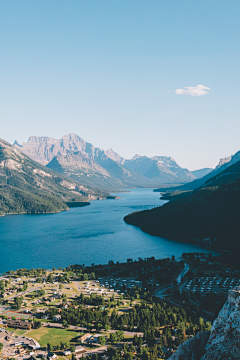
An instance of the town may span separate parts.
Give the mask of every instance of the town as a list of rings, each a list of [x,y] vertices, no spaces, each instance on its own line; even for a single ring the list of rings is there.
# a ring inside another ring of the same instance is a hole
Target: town
[[[216,305],[220,308],[229,290],[240,283],[239,270],[238,265],[230,265],[227,257],[222,255],[196,254],[183,254],[182,261],[177,261],[175,257],[159,260],[152,257],[135,261],[128,259],[126,263],[114,264],[112,260],[106,265],[72,265],[64,269],[21,269],[3,274],[0,280],[1,301],[0,306],[0,357],[7,359],[78,359],[83,357],[87,359],[120,359],[130,360],[134,358],[144,360],[167,359],[177,348],[180,344],[200,331],[207,331],[211,329],[211,323],[216,316]],[[225,279],[219,271],[219,267],[224,271]],[[214,298],[215,308],[211,309]]]

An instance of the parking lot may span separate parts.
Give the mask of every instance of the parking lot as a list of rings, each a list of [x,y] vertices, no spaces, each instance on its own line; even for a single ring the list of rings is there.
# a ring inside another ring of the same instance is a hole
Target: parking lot
[[[213,293],[211,292],[217,293],[228,294],[229,290],[230,290],[235,287],[240,285],[240,280],[239,278],[235,278],[211,277],[195,277],[195,278],[191,280],[184,286],[182,290],[189,293],[194,293],[198,292],[203,295],[209,293]]]

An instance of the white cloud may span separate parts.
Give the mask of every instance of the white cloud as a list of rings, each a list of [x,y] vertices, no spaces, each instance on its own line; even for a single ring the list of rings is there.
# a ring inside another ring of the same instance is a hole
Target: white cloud
[[[210,90],[210,88],[203,85],[198,85],[195,87],[189,86],[182,89],[176,89],[175,92],[176,94],[181,95],[201,96],[207,94],[209,94],[209,92],[205,90]]]

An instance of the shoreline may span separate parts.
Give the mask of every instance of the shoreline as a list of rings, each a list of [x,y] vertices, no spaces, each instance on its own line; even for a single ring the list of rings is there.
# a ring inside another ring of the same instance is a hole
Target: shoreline
[[[56,214],[61,213],[61,212],[70,210],[72,208],[80,207],[84,207],[90,205],[91,205],[91,201],[102,200],[117,200],[122,199],[118,196],[110,195],[108,195],[104,198],[92,199],[88,201],[78,202],[68,202],[64,203],[68,206],[68,209],[60,209],[59,211],[49,212],[41,212],[33,213],[29,212],[9,213],[0,214],[0,217],[8,216],[13,215],[43,215]]]
[[[194,239],[183,237],[171,235],[161,234],[162,235],[157,235],[150,232],[144,230],[139,226],[126,221],[125,218],[123,218],[124,222],[128,225],[135,226],[145,233],[149,234],[149,235],[157,237],[161,237],[171,241],[175,241],[174,240],[181,243],[187,243],[192,245],[194,244],[202,246],[202,248],[210,249],[211,250],[224,254],[231,254],[231,251],[223,249],[216,248],[208,244],[206,244],[200,241],[197,241]],[[127,214],[126,218],[128,216]]]

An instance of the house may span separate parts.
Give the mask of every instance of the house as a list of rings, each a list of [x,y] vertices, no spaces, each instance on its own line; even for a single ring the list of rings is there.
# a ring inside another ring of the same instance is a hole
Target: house
[[[53,321],[60,321],[61,320],[61,316],[62,315],[58,314],[53,317]]]
[[[64,356],[71,355],[72,354],[70,350],[64,350],[63,353]]]
[[[87,342],[92,343],[98,343],[99,336],[100,337],[105,335],[100,334],[96,334],[94,335],[93,335],[89,338],[86,339]],[[107,338],[107,336],[104,337]]]
[[[18,353],[20,356],[24,356],[26,354],[26,350],[22,348],[20,348],[18,349]]]
[[[104,360],[108,360],[110,358],[105,354],[101,356],[101,359]]]
[[[58,359],[58,356],[55,354],[49,351],[47,355],[47,359],[50,360]]]
[[[42,319],[48,319],[50,317],[46,314],[45,313],[42,317]]]
[[[76,346],[75,349],[75,354],[77,354],[82,353],[86,351],[84,348],[85,347],[80,346]]]
[[[17,346],[24,345],[24,341],[21,337],[20,339],[16,339],[12,340],[15,341],[10,345],[13,346]]]
[[[8,335],[9,337],[9,332],[5,330],[4,330],[0,332],[0,341],[4,340]]]
[[[77,341],[83,343],[89,338],[92,336],[90,333],[88,333],[78,338]]]
[[[36,350],[41,348],[40,344],[34,339],[30,338],[32,339],[29,338],[30,341],[29,342],[27,345],[33,349]]]
[[[11,327],[15,328],[31,330],[32,323],[31,325],[31,323],[26,321],[16,320],[8,319],[6,323],[7,325],[7,327]]]

